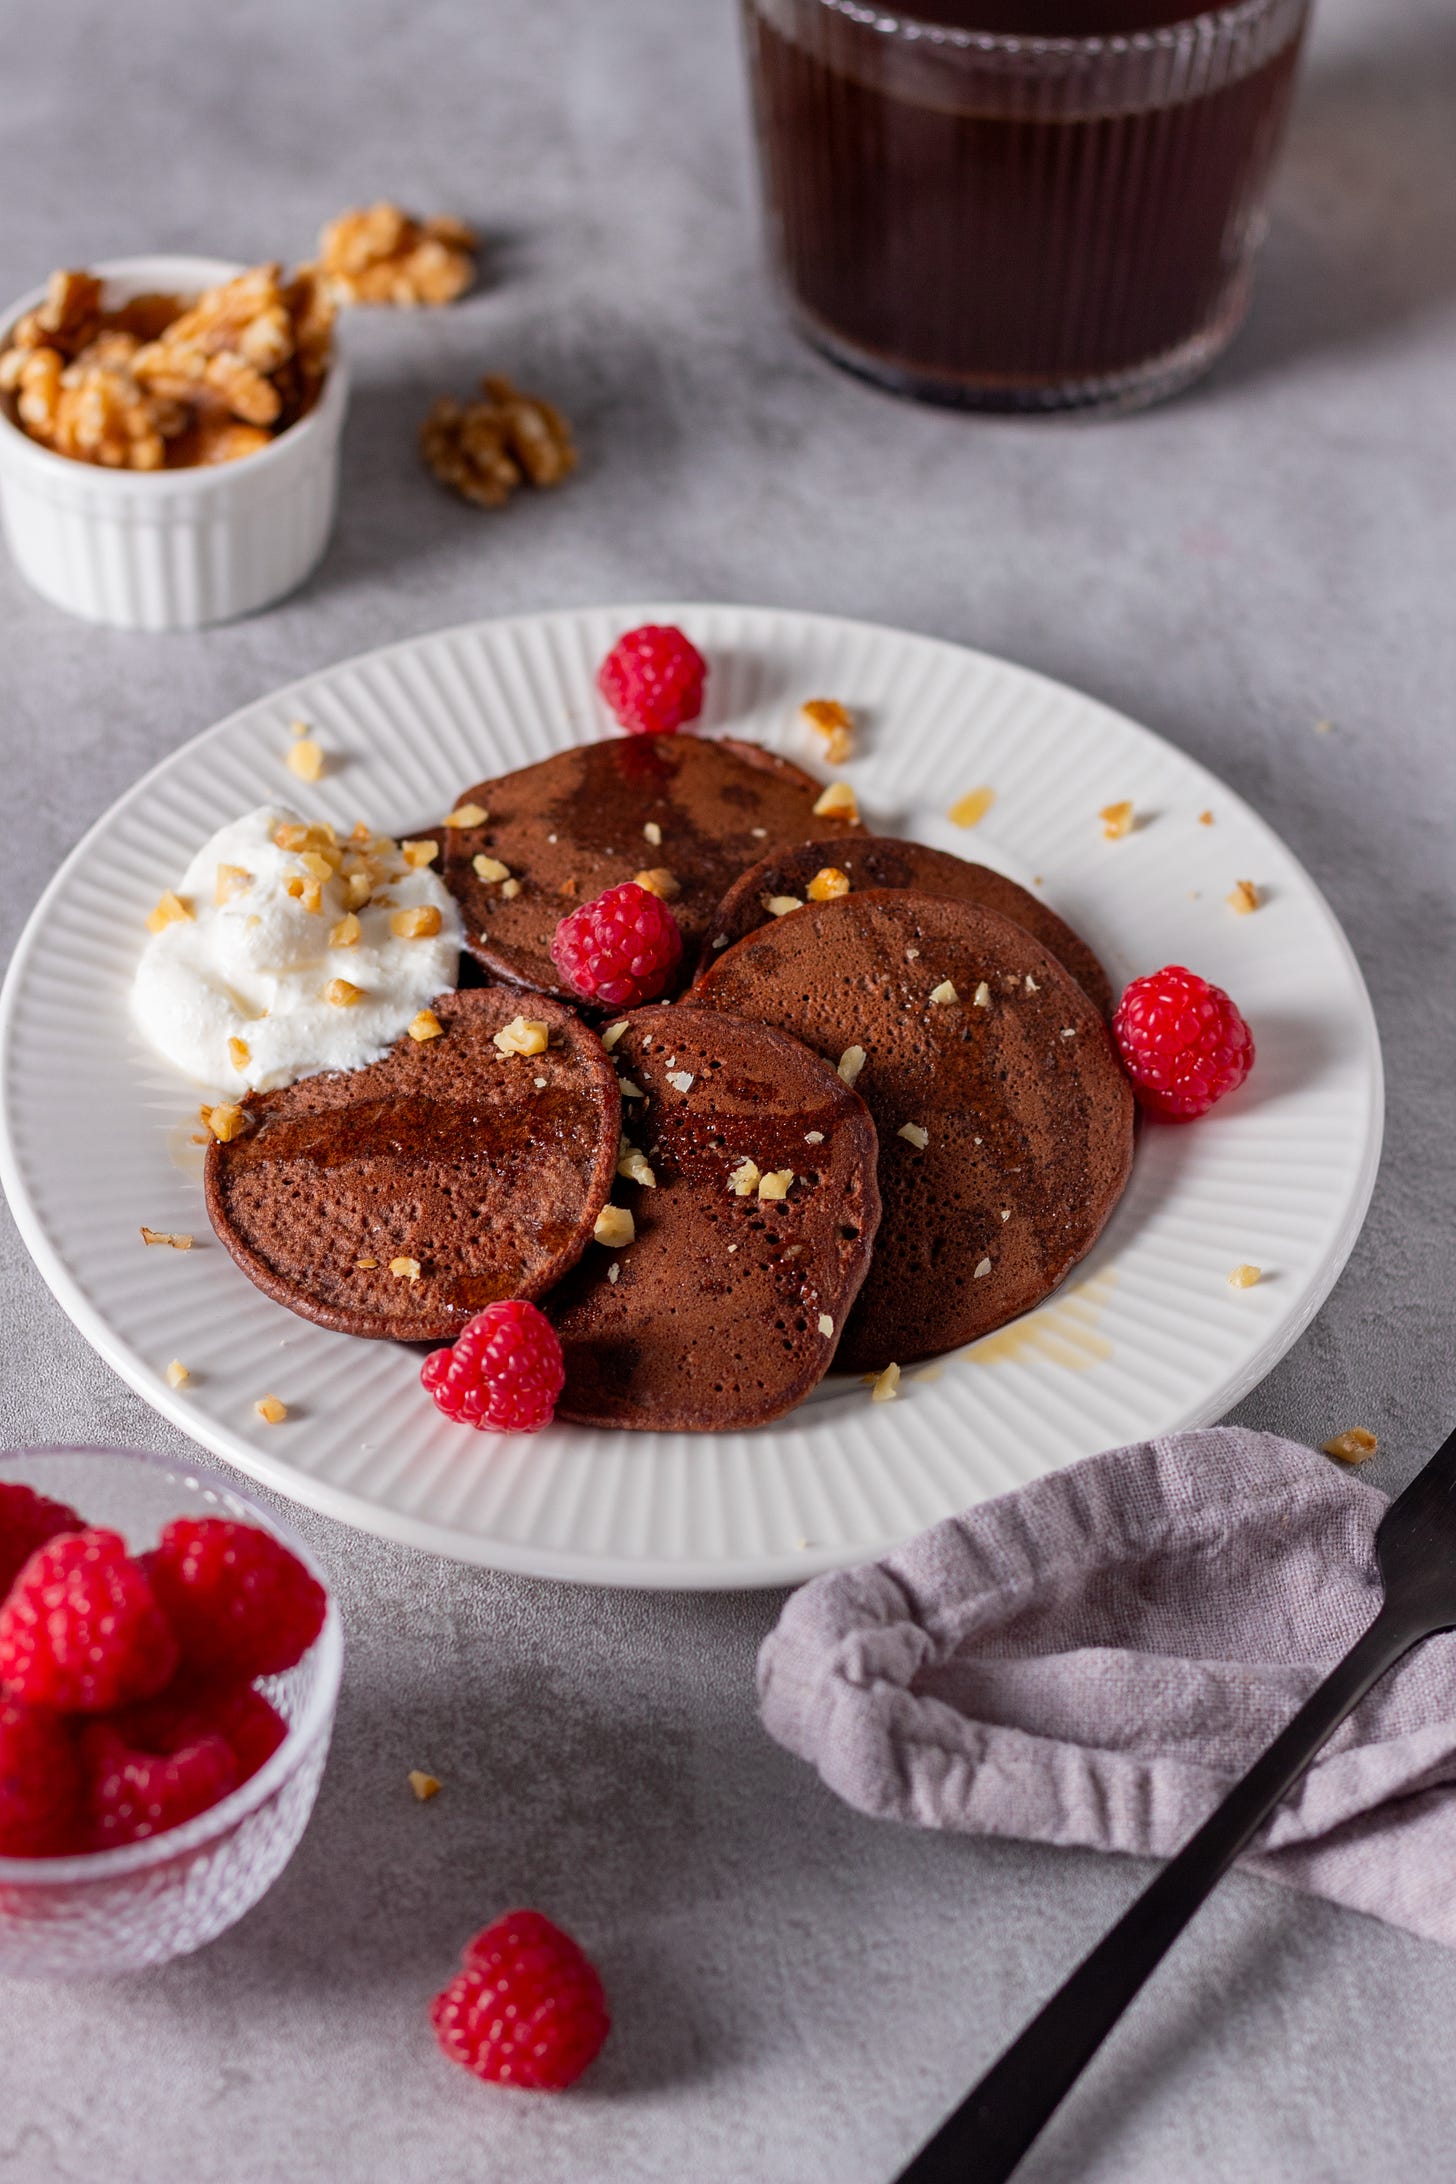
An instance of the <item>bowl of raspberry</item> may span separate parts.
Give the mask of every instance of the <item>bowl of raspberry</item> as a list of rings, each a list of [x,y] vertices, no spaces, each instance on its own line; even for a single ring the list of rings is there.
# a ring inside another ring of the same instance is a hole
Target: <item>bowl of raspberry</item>
[[[341,1625],[321,1574],[302,1545],[261,1505],[220,1477],[140,1451],[65,1447],[0,1453],[0,1976],[98,1976],[156,1965],[199,1948],[234,1924],[269,1888],[296,1849],[312,1810],[328,1749],[342,1669]]]

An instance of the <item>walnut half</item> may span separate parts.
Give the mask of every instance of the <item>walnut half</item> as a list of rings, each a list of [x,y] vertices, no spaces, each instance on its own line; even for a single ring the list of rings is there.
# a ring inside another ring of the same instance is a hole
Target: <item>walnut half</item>
[[[425,463],[438,481],[481,507],[501,507],[524,482],[543,490],[560,484],[575,469],[578,459],[569,424],[561,412],[545,399],[520,392],[507,378],[489,374],[482,382],[484,398],[463,404],[450,397],[439,397],[421,427],[420,446]]]

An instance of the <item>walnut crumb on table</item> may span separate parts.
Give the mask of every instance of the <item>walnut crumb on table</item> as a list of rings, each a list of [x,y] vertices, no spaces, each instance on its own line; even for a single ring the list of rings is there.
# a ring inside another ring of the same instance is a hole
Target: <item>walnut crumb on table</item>
[[[1245,1263],[1234,1268],[1227,1277],[1229,1286],[1239,1289],[1245,1289],[1256,1285],[1262,1279],[1262,1269],[1256,1265]]]
[[[804,701],[800,713],[809,726],[824,739],[826,764],[837,765],[845,762],[852,756],[854,723],[850,710],[837,700],[817,698]]]
[[[1378,1439],[1374,1433],[1362,1427],[1353,1427],[1336,1435],[1322,1445],[1324,1453],[1349,1465],[1359,1465],[1378,1453]]]
[[[1121,800],[1102,808],[1098,815],[1102,822],[1104,838],[1111,840],[1122,839],[1134,829],[1134,806],[1130,800]]]
[[[981,785],[969,791],[950,806],[947,815],[953,824],[964,829],[972,828],[980,823],[995,802],[995,791],[988,786]]]
[[[413,1768],[408,1775],[408,1781],[415,1798],[420,1802],[427,1802],[440,1792],[442,1785],[438,1778],[427,1772]]]

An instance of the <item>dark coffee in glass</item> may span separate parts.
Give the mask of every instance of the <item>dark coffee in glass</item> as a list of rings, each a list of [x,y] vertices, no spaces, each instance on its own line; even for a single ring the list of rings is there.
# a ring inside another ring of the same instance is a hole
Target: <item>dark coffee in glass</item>
[[[773,249],[794,310],[809,338],[839,361],[900,391],[972,407],[1018,410],[1130,406],[1169,393],[1205,368],[1242,319],[1268,182],[1288,106],[1308,0],[1249,0],[1193,18],[1167,0],[934,0],[913,19],[844,0],[744,0],[758,131]]]

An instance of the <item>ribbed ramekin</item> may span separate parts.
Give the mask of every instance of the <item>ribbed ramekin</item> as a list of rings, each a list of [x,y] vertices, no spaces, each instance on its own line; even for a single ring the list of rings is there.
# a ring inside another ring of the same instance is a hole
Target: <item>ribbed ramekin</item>
[[[337,346],[318,404],[266,448],[227,464],[153,472],[112,470],[57,455],[33,440],[0,409],[0,510],[10,551],[23,576],[47,599],[81,618],[125,628],[156,630],[192,628],[241,616],[275,602],[299,585],[318,564],[328,540],[336,506],[340,434],[348,398],[347,368]],[[224,260],[158,255],[107,261],[95,267],[115,301],[148,291],[193,295],[245,270]],[[2,315],[5,332],[44,296],[36,289]]]

